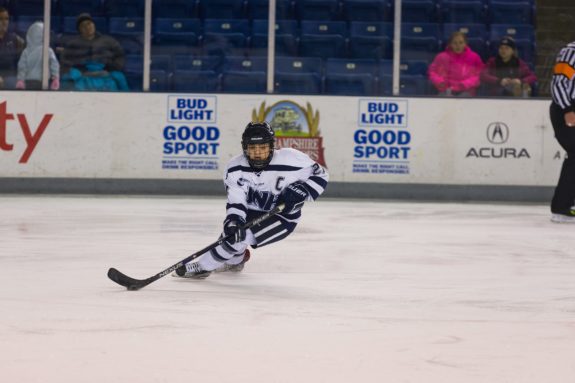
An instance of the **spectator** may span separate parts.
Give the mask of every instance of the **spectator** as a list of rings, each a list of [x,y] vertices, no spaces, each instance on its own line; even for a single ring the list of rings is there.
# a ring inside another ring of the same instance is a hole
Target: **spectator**
[[[91,16],[87,13],[82,13],[77,17],[76,26],[80,34],[72,37],[65,41],[61,55],[62,70],[64,74],[63,78],[73,81],[77,90],[128,90],[127,80],[122,72],[125,61],[124,51],[118,41],[112,37],[99,33]]]
[[[437,55],[428,69],[429,78],[438,91],[440,95],[452,96],[474,96],[480,84],[480,74],[484,64],[478,54],[472,51],[468,46],[465,34],[461,32],[454,32],[450,37],[448,44],[445,50]]]
[[[0,89],[9,88],[13,88],[16,75],[17,65],[18,59],[25,46],[24,40],[16,34],[12,32],[8,32],[10,17],[8,10],[6,8],[0,7]],[[13,82],[10,84],[10,79]]]
[[[510,37],[506,36],[501,39],[499,43],[498,53],[496,56],[489,58],[481,75],[481,81],[487,85],[488,93],[493,96],[509,96],[518,97],[522,96],[527,97],[531,95],[532,85],[536,82],[537,78],[524,61],[519,58],[517,54],[515,41]]]
[[[38,90],[42,89],[43,61],[43,49],[44,27],[43,22],[35,22],[29,27],[26,37],[26,47],[23,51],[18,62],[16,89],[22,89]],[[59,89],[60,66],[53,50],[49,47],[49,53],[50,89],[55,90]]]

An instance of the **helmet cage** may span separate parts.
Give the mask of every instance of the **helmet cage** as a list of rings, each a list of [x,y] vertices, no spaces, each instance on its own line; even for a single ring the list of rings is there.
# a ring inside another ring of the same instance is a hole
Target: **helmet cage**
[[[272,129],[267,122],[250,122],[246,127],[242,136],[242,144],[243,152],[250,166],[251,167],[256,170],[263,170],[271,161],[273,156],[275,139],[275,135]],[[269,153],[268,157],[262,160],[252,160],[248,154],[248,144],[269,144]]]

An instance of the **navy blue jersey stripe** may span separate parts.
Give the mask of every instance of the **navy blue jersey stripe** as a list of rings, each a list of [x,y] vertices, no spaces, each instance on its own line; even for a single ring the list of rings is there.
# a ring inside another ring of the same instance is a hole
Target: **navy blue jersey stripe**
[[[239,210],[246,212],[247,212],[247,207],[242,204],[233,204],[227,203],[226,208],[226,210],[233,208]]]
[[[286,165],[268,165],[267,167],[263,169],[263,171],[298,171],[302,169],[301,167],[298,167]],[[255,170],[250,167],[243,166],[239,165],[240,166],[235,166],[228,169],[228,173],[231,173],[237,171],[249,172],[254,173],[261,172],[262,170]]]
[[[316,176],[311,176],[309,179],[321,186],[321,187],[325,189],[327,185],[328,182],[323,178]]]
[[[310,194],[314,201],[315,200],[319,197],[320,194],[312,187],[310,186],[307,188],[310,193]]]

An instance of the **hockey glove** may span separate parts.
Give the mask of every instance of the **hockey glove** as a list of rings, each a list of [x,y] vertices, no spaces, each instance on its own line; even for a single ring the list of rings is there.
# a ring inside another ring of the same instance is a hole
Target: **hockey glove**
[[[282,212],[288,214],[293,214],[298,212],[303,206],[309,195],[309,191],[303,183],[299,182],[296,182],[289,185],[284,189],[283,194],[283,199],[285,206]]]
[[[236,243],[241,242],[246,239],[246,232],[242,225],[245,225],[245,221],[240,218],[237,218],[232,220],[227,220],[224,224],[224,236],[231,236],[226,242],[231,245]]]

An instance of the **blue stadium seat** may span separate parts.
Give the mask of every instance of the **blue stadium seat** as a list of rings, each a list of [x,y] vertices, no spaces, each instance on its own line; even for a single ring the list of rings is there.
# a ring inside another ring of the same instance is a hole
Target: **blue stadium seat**
[[[257,19],[267,19],[269,14],[269,0],[248,0],[247,7],[247,14],[248,18],[252,20]],[[295,18],[294,17],[293,3],[292,0],[276,0],[276,20],[283,20]]]
[[[19,0],[17,1],[11,1],[11,6],[7,7],[12,11],[12,16],[43,16],[44,10],[44,0]],[[53,10],[57,9],[57,4],[55,0],[51,0],[51,9]]]
[[[266,72],[267,68],[267,57],[255,57],[233,56],[228,56],[225,61],[223,67],[224,72]]]
[[[60,0],[58,3],[57,13],[58,12],[60,16],[65,17],[73,16],[74,17],[82,13],[90,13],[92,17],[97,16],[102,16],[104,13],[101,0]],[[52,14],[55,14],[55,10],[52,8]]]
[[[43,16],[25,15],[20,15],[15,20],[11,22],[11,30],[15,31],[25,39],[28,29],[34,22],[43,20]],[[61,31],[61,18],[58,16],[52,16],[50,21],[51,25],[50,28],[53,34]],[[74,32],[77,33],[77,31]]]
[[[441,4],[441,9],[440,9],[444,23],[486,23],[486,6],[482,0],[443,0]]]
[[[299,53],[301,56],[326,58],[333,57],[344,57],[346,54],[346,43],[345,38],[339,35],[306,35],[308,34],[300,36],[299,47]]]
[[[204,48],[208,54],[243,54],[247,48],[247,39],[250,33],[249,21],[246,19],[204,19]]]
[[[213,56],[191,56],[189,55],[175,54],[172,59],[175,72],[176,71],[184,71],[188,70],[201,71],[211,71],[218,74],[222,71],[224,63],[221,57]]]
[[[110,35],[117,39],[122,46],[126,54],[143,54],[143,48],[144,18],[135,17],[111,17],[109,20],[108,30]]]
[[[457,32],[461,32],[465,34],[467,38],[481,38],[485,41],[488,37],[488,29],[485,24],[471,23],[443,23],[443,34],[442,39],[445,44],[450,37],[452,33]]]
[[[533,9],[531,3],[528,1],[493,0],[492,0],[490,0],[488,11],[489,17],[489,23],[494,24],[506,23],[513,24],[533,24],[532,15]]]
[[[376,76],[378,73],[378,61],[374,59],[360,59],[338,58],[328,58],[325,63],[325,72],[333,74],[363,74],[361,73],[369,74]]]
[[[356,21],[350,23],[349,53],[352,58],[361,58],[384,59],[391,58],[393,51],[393,24],[381,22],[366,22]]]
[[[346,46],[347,26],[345,22],[341,21],[309,21],[303,20],[301,23],[301,35],[299,43],[299,52],[301,56],[329,58],[327,57],[344,57],[346,54]]]
[[[325,74],[325,88],[324,93],[328,94],[351,95],[374,95],[376,89],[374,84],[377,73],[378,65],[376,60],[368,59],[341,59],[331,58],[326,60]]]
[[[402,57],[405,59],[420,60],[431,60],[435,54],[439,51],[441,32],[440,25],[435,23],[402,23]]]
[[[439,17],[438,6],[436,0],[402,0],[402,7],[401,20],[404,22],[416,22],[435,23],[439,21]]]
[[[163,70],[169,73],[173,71],[172,66],[172,56],[167,54],[152,54],[151,59],[150,66],[151,70]]]
[[[197,4],[196,0],[153,0],[153,4],[152,17],[157,18],[196,18],[198,15]]]
[[[349,21],[392,21],[393,18],[391,2],[387,0],[342,0],[342,14],[345,19]]]
[[[301,74],[295,73],[275,72],[275,89],[276,93],[287,94],[320,94],[322,87],[322,79],[317,73],[303,73]]]
[[[347,27],[347,23],[343,21],[319,21],[303,20],[300,22],[301,28],[301,35],[309,34],[316,35],[339,35],[345,38],[348,34]]]
[[[227,71],[222,74],[222,92],[235,93],[265,93],[267,89],[267,76],[265,72],[257,71],[250,72],[242,71]]]
[[[428,63],[427,61],[413,60],[405,60],[400,63],[400,71],[401,75],[414,75],[425,76],[427,75]]]
[[[218,92],[220,88],[220,77],[216,72],[208,70],[176,70],[172,77],[172,90],[176,92],[185,92],[208,93]]]
[[[321,58],[313,57],[298,57],[294,58],[290,57],[277,57],[275,61],[275,71],[279,72],[297,74],[302,74],[311,73],[321,75],[323,72],[323,61]]]
[[[199,0],[199,11],[201,19],[224,19],[243,18],[245,14],[244,5],[244,0]]]
[[[286,57],[277,57],[275,64],[275,90],[279,93],[302,94],[317,94],[321,93],[322,83],[323,62],[321,58],[313,57],[300,57],[296,58]]]
[[[428,80],[426,75],[416,74],[408,74],[403,72],[400,67],[399,89],[400,95],[424,95],[429,94]],[[378,86],[377,93],[380,95],[392,95],[392,76],[390,66],[383,65],[381,68],[378,80]]]
[[[533,41],[535,40],[535,30],[532,25],[522,24],[492,24],[490,27],[489,38],[491,41],[495,41],[505,36],[510,36],[517,40],[518,39],[527,39]]]
[[[155,22],[154,44],[153,48],[156,53],[191,53],[194,47],[197,47],[201,31],[201,22],[199,19],[175,18],[157,18]]]
[[[298,22],[295,20],[276,20],[275,56],[293,56],[297,55],[298,44],[296,36],[298,35]],[[250,38],[250,55],[267,55],[268,41],[268,20],[253,20],[252,25],[252,34]]]
[[[144,19],[137,17],[109,17],[108,31],[111,35],[129,37],[137,37],[143,35],[144,27]]]
[[[171,75],[167,72],[163,70],[150,70],[150,76],[149,87],[150,91],[161,92],[166,92],[170,90],[170,86],[169,82]]]
[[[363,96],[371,96],[375,95],[375,78],[373,75],[364,73],[342,74],[333,74],[327,73],[325,77],[325,88],[324,93],[334,95]]]
[[[295,10],[297,18],[301,20],[335,20],[339,18],[339,12],[340,12],[338,0],[299,0],[295,2]]]
[[[412,95],[419,96],[428,94],[428,81],[427,76],[423,75],[412,75],[402,74],[400,77],[400,95],[404,95],[408,96]]]
[[[135,17],[144,18],[144,8],[145,0],[104,0],[103,4],[104,12],[108,17],[129,17],[133,18]]]

